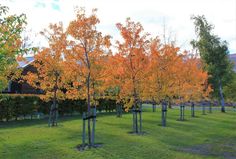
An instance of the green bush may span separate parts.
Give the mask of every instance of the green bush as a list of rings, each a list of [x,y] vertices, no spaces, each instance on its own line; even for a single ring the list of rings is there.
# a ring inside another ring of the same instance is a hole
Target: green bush
[[[40,99],[38,96],[32,95],[13,95],[3,94],[1,95],[0,96],[0,120],[2,121],[5,119],[7,121],[14,118],[16,120],[20,117],[21,117],[25,118],[27,115],[31,115],[31,116],[37,112],[38,112],[38,108],[40,107],[39,103]]]
[[[107,112],[113,112],[116,108],[116,100],[108,99],[104,99],[102,98],[97,101],[99,101],[98,110],[98,111],[102,111],[105,110]]]
[[[0,94],[0,121],[18,120],[19,118],[24,119],[30,116],[31,120],[33,116],[33,115],[42,114],[49,114],[50,107],[52,104],[52,102],[47,102],[40,99],[40,96],[36,95],[13,94],[12,94]],[[87,103],[85,99],[76,100],[72,100],[66,99],[67,100],[59,101],[58,104],[59,115],[62,116],[66,115],[71,115],[75,112],[82,114],[82,112],[86,112],[87,110]],[[116,102],[115,100],[107,99],[99,99],[98,102],[99,103],[97,109],[99,111],[113,112],[116,108]]]
[[[75,112],[79,112],[81,115],[83,111],[84,112],[85,112],[87,107],[86,102],[86,100],[73,100],[65,99],[67,100],[59,101],[58,106],[59,104],[59,115],[64,116],[62,115],[69,114],[71,115]]]
[[[11,99],[10,101],[10,96],[4,95],[0,95],[0,119],[2,122],[4,118],[7,122],[12,116],[11,105],[13,105]]]

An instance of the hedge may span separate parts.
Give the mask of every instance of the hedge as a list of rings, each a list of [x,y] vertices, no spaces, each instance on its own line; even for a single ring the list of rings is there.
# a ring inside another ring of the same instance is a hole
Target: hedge
[[[41,100],[39,95],[35,95],[15,94],[0,94],[0,121],[18,120],[19,118],[24,119],[27,117],[32,119],[34,115],[42,114],[47,115],[49,114],[50,107],[52,103],[53,102],[46,102],[42,100]],[[86,112],[87,108],[86,100],[64,100],[58,102],[59,108],[59,114],[60,116],[67,115],[71,115],[76,112],[79,113]],[[98,100],[99,106],[98,104],[97,109],[99,112],[104,111],[109,112],[113,112],[116,108],[116,102],[115,100],[107,99],[100,99]]]

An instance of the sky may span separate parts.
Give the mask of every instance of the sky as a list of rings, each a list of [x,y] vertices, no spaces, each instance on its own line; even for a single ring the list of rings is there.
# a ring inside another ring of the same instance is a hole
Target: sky
[[[135,22],[139,22],[143,25],[145,32],[150,33],[153,37],[158,36],[163,40],[164,29],[165,27],[165,33],[167,37],[171,37],[182,50],[191,50],[191,45],[189,44],[191,40],[196,38],[193,22],[190,18],[193,15],[205,15],[208,22],[214,25],[214,34],[218,35],[222,40],[226,40],[229,45],[229,49],[230,53],[236,53],[236,0],[115,0],[40,0],[0,0],[0,4],[8,6],[10,9],[10,13],[18,14],[23,13],[27,14],[28,23],[27,30],[32,30],[31,37],[36,45],[45,45],[45,41],[39,36],[34,37],[39,32],[48,27],[49,23],[55,23],[62,21],[65,27],[69,24],[69,22],[75,18],[74,10],[76,6],[85,8],[87,13],[90,14],[93,7],[98,9],[97,13],[100,23],[98,26],[98,30],[105,34],[111,35],[113,43],[121,38],[115,24],[119,22],[124,23],[126,18],[129,17]]]

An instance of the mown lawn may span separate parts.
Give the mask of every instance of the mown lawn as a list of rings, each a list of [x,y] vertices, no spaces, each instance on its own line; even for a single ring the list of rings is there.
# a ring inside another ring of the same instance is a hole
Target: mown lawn
[[[210,158],[221,158],[236,159],[236,112],[231,111],[226,113],[222,113],[214,111],[212,114],[202,115],[200,111],[196,112],[197,118],[191,118],[189,109],[186,112],[186,122],[177,121],[179,111],[176,109],[168,110],[167,127],[164,128],[160,126],[160,110],[154,113],[149,109],[145,109],[143,116],[143,125],[144,135],[137,135],[129,134],[132,128],[131,124],[132,118],[131,114],[126,114],[121,118],[117,118],[114,113],[98,115],[97,119],[96,138],[96,142],[103,144],[101,148],[93,149],[80,152],[75,147],[81,143],[81,133],[82,121],[80,116],[69,117],[61,119],[58,127],[52,128],[47,128],[47,120],[22,121],[12,122],[8,124],[0,123],[0,159],[9,159],[13,158],[20,159],[57,159],[71,158],[86,159],[173,159],[187,159]]]

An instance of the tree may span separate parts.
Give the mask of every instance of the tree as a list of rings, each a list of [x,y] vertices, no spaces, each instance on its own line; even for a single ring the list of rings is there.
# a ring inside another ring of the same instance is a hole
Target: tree
[[[208,94],[204,93],[206,88],[204,84],[207,78],[207,74],[202,69],[201,63],[197,56],[195,56],[186,51],[180,52],[179,48],[174,45],[174,43],[170,44],[162,44],[158,37],[151,40],[149,60],[148,75],[148,79],[145,83],[145,96],[151,99],[162,103],[162,125],[165,126],[166,124],[167,104],[170,100],[180,104],[180,120],[184,120],[184,104],[185,102],[198,100]]]
[[[149,80],[147,80],[151,83],[147,85],[147,89],[151,92],[147,93],[147,97],[148,96],[152,95],[152,98],[158,101],[164,100],[167,96],[168,97],[172,98],[174,95],[174,90],[175,84],[176,78],[175,80],[176,74],[179,72],[176,72],[178,67],[179,67],[179,63],[181,60],[178,54],[179,48],[178,48],[173,45],[169,44],[163,45],[161,44],[159,39],[157,38],[152,40],[151,39],[150,54],[149,76]]]
[[[226,98],[227,101],[232,102],[236,102],[236,95],[235,97],[236,91],[236,72],[235,74],[234,72],[232,81],[226,84],[224,88],[224,94]]]
[[[157,38],[151,40],[150,53],[151,53],[149,57],[150,58],[149,67],[149,73],[148,78],[145,89],[146,93],[146,97],[147,96],[151,97],[153,101],[160,102],[162,105],[162,126],[166,126],[167,104],[173,100],[174,98],[179,97],[180,90],[179,85],[180,87],[180,81],[182,81],[184,77],[182,77],[181,73],[181,68],[183,68],[184,67],[182,57],[180,53],[179,55],[179,48],[175,46],[173,45],[175,44],[161,44],[160,40]]]
[[[66,76],[63,68],[67,66],[64,63],[63,54],[66,48],[66,35],[64,31],[63,32],[63,27],[62,22],[58,24],[50,24],[49,29],[45,29],[42,33],[47,39],[49,44],[49,48],[45,48],[34,56],[35,60],[32,64],[36,69],[36,70],[28,72],[23,78],[32,86],[36,88],[44,91],[45,95],[43,96],[45,100],[52,100],[53,103],[50,109],[49,120],[48,126],[57,126],[58,110],[58,106],[57,101],[64,98],[64,94],[63,90]]]
[[[138,106],[142,99],[142,83],[145,82],[146,76],[145,77],[147,65],[148,67],[147,49],[149,42],[147,39],[148,34],[143,32],[144,29],[140,23],[136,23],[127,18],[125,25],[118,23],[116,25],[123,39],[123,42],[117,41],[118,54],[120,63],[119,68],[117,68],[118,74],[122,76],[123,80],[119,84],[122,97],[127,100],[126,108],[128,109],[132,107],[134,112],[133,121],[133,128],[134,133],[141,133],[142,124],[141,115],[141,111]],[[140,115],[140,127],[138,127],[138,119],[137,115],[139,111]]]
[[[103,36],[101,32],[97,31],[96,26],[100,22],[96,15],[96,10],[93,10],[91,16],[86,16],[84,9],[78,9],[76,13],[76,20],[71,21],[67,29],[68,36],[70,36],[69,45],[70,50],[66,52],[65,56],[67,63],[69,60],[71,72],[71,79],[74,79],[71,90],[68,91],[68,93],[78,97],[84,97],[87,101],[87,110],[88,116],[83,119],[88,121],[88,147],[94,147],[94,141],[95,125],[96,119],[95,121],[96,114],[93,113],[91,108],[96,106],[96,100],[95,98],[96,92],[100,86],[105,75],[104,69],[106,60],[106,55],[110,52],[109,48],[111,44],[110,43],[110,36]],[[93,123],[93,128],[91,133],[91,118]],[[83,139],[83,147],[84,145],[84,137]]]
[[[193,118],[195,115],[194,102],[198,101],[207,100],[209,99],[209,93],[212,91],[211,86],[207,81],[208,77],[207,72],[204,71],[202,67],[202,63],[198,56],[193,54],[185,54],[183,57],[183,62],[184,66],[182,69],[181,73],[183,78],[182,79],[183,86],[181,89],[181,96],[183,100],[183,102],[191,102],[191,114]],[[204,109],[206,108],[204,107],[203,107]]]
[[[229,82],[232,77],[231,78],[232,72],[232,65],[228,58],[228,53],[229,53],[226,41],[222,41],[218,36],[213,34],[212,31],[214,27],[213,26],[213,25],[208,23],[205,17],[206,16],[193,16],[192,18],[194,21],[195,27],[195,31],[197,35],[197,40],[194,40],[190,43],[192,44],[194,48],[198,49],[201,58],[204,64],[204,68],[208,73],[208,82],[212,85],[214,92],[213,90],[213,95],[217,97],[220,101],[222,108],[221,106],[221,111],[225,113],[225,105],[223,92],[223,88],[227,82]]]
[[[0,67],[0,90],[4,89],[7,85],[7,83],[12,74],[16,69],[17,65],[16,60],[16,56],[25,53],[26,50],[22,49],[21,47],[22,41],[21,34],[25,28],[26,22],[26,16],[25,14],[17,15],[7,15],[9,8],[5,6],[0,6]]]
[[[114,54],[116,55],[112,55],[108,56],[108,59],[106,65],[106,71],[109,76],[106,76],[105,80],[104,81],[104,91],[105,91],[102,96],[104,98],[111,99],[116,101],[116,107],[117,117],[122,117],[122,113],[124,104],[124,98],[121,93],[121,87],[123,82],[124,84],[125,77],[124,70],[122,64],[123,58],[125,58],[119,55],[121,54]]]

